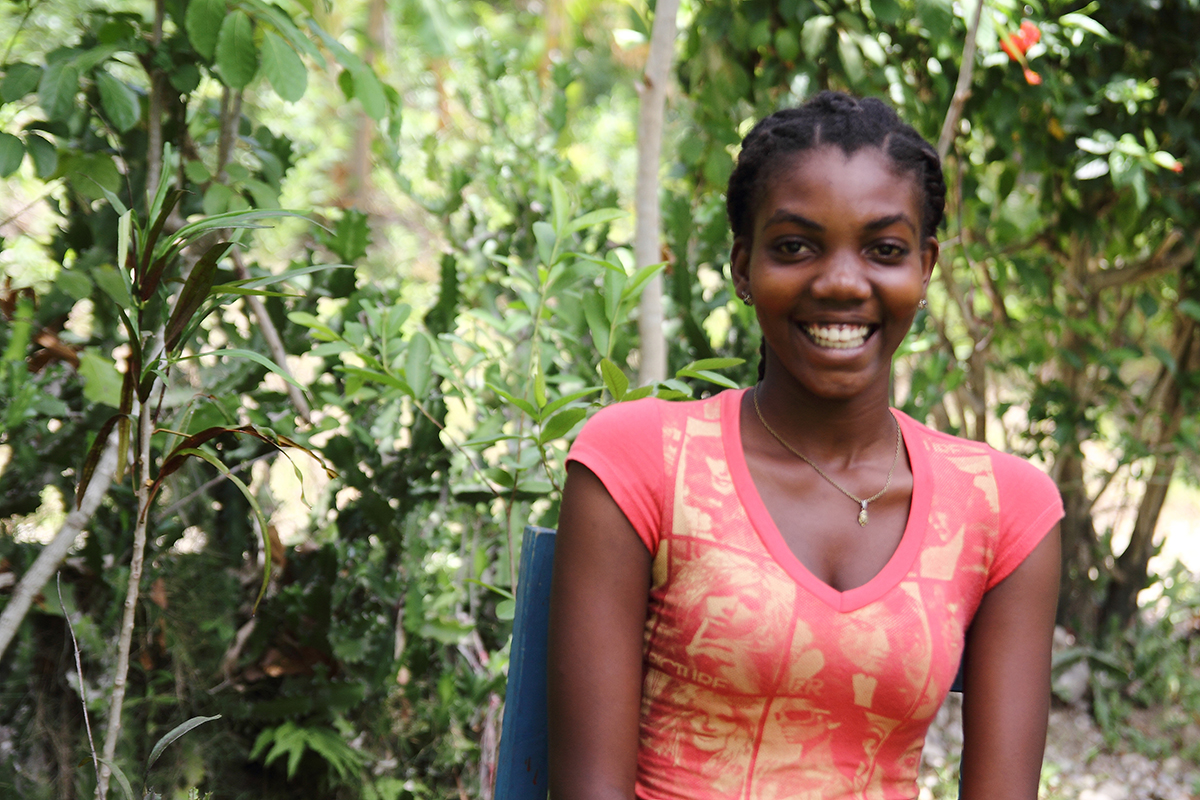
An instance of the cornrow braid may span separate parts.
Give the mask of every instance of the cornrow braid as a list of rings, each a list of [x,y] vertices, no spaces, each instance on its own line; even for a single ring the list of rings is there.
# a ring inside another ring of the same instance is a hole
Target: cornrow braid
[[[861,148],[878,147],[888,155],[899,173],[912,173],[921,192],[921,224],[922,240],[935,235],[943,220],[946,190],[940,159],[935,149],[913,128],[902,121],[891,106],[877,98],[855,98],[841,92],[823,91],[798,108],[783,109],[759,121],[745,137],[727,188],[726,210],[734,237],[750,237],[753,217],[768,181],[781,160],[821,146],[838,146],[848,158]],[[760,381],[765,367],[765,341],[759,367]]]

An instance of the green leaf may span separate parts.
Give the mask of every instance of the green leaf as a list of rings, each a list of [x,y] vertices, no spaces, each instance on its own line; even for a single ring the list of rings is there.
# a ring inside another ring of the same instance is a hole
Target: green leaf
[[[565,188],[560,180],[556,176],[550,175],[550,185],[552,201],[552,211],[554,230],[565,235],[569,221],[570,207]]]
[[[114,361],[102,354],[98,348],[88,347],[80,353],[79,375],[83,381],[83,394],[88,401],[109,406],[115,409],[120,407],[123,376],[117,369]]]
[[[58,153],[56,147],[40,135],[33,133],[26,133],[25,148],[31,157],[37,177],[45,180],[54,175],[58,166]]]
[[[620,368],[608,358],[603,358],[600,364],[599,369],[605,385],[614,399],[619,402],[624,396],[629,386],[629,381]]]
[[[356,367],[346,366],[337,366],[337,370],[346,374],[358,377],[368,381],[377,382],[396,389],[409,396],[415,395],[412,389],[404,380],[383,372]]]
[[[225,0],[189,0],[185,20],[185,28],[189,39],[194,49],[209,62],[213,61],[221,28],[226,16],[227,8]]]
[[[1076,169],[1074,175],[1079,180],[1092,180],[1103,176],[1109,173],[1110,169],[1108,160],[1104,158],[1097,158],[1085,163]]]
[[[526,400],[517,397],[492,383],[488,382],[486,386],[508,402],[535,419],[539,418],[539,414],[537,409],[533,404]]]
[[[203,356],[215,356],[246,359],[256,362],[282,378],[287,382],[299,388],[304,389],[284,368],[260,353],[251,350],[235,348],[225,348],[218,350],[187,356],[179,360],[197,359]]]
[[[97,760],[109,767],[112,776],[116,783],[120,788],[126,800],[135,800],[132,786],[122,770],[114,763],[103,758],[97,756]]]
[[[745,363],[745,360],[740,358],[711,358],[695,361],[685,366],[684,369],[693,370],[711,370],[731,368]]]
[[[539,443],[544,444],[564,436],[579,422],[587,416],[586,408],[568,408],[552,416],[542,429],[539,438]]]
[[[1200,321],[1200,302],[1187,298],[1179,302],[1179,310],[1190,317],[1195,320]]]
[[[372,69],[365,65],[360,68],[351,70],[353,81],[354,95],[359,101],[367,115],[376,122],[381,121],[387,114],[387,98],[382,84]]]
[[[254,78],[258,70],[258,53],[254,40],[253,23],[245,11],[236,10],[225,18],[221,26],[216,47],[216,62],[223,79],[232,89],[244,89]]]
[[[42,67],[20,62],[7,65],[4,78],[0,83],[0,102],[6,103],[18,100],[37,89],[43,72]]]
[[[806,58],[813,61],[819,58],[825,46],[829,31],[833,25],[834,17],[826,15],[821,15],[808,18],[803,24],[801,32],[801,45]]]
[[[220,714],[212,716],[199,716],[193,717],[177,726],[162,737],[154,746],[148,758],[146,766],[147,771],[153,765],[166,747],[185,734],[207,722],[222,718]]]
[[[128,282],[119,270],[110,265],[104,265],[94,269],[92,276],[94,281],[107,296],[122,309],[132,308],[134,304],[130,287]]]
[[[0,178],[7,178],[18,170],[25,155],[25,147],[19,138],[9,133],[0,132]]]
[[[563,396],[549,403],[542,410],[543,417],[554,413],[561,408],[594,393],[601,391],[602,387],[588,387],[588,388]]]
[[[864,79],[865,75],[862,53],[855,41],[844,31],[839,31],[837,46],[839,57],[848,78],[853,84],[858,84]]]
[[[266,31],[263,38],[262,59],[262,68],[264,74],[278,95],[286,101],[295,102],[301,99],[305,93],[307,84],[307,70],[303,62],[297,54],[281,37],[270,31]]]
[[[608,223],[628,216],[628,212],[615,208],[604,208],[595,210],[584,214],[571,221],[566,227],[566,233],[574,232],[595,226]]]
[[[533,228],[537,244],[538,254],[542,264],[548,267],[553,264],[557,239],[554,227],[549,223],[540,220],[533,223]]]
[[[207,250],[194,266],[186,281],[166,326],[165,349],[170,352],[176,348],[193,317],[207,298],[215,278],[218,263],[231,246],[233,242],[219,242]]]
[[[800,42],[794,32],[789,27],[781,27],[775,32],[774,43],[776,55],[780,60],[786,63],[792,63],[799,57],[801,50]]]
[[[66,120],[75,109],[75,98],[78,91],[80,74],[77,65],[65,59],[50,64],[45,68],[40,77],[38,93],[40,105],[51,120]]]
[[[432,371],[432,346],[428,337],[422,333],[417,333],[409,343],[405,359],[405,376],[413,390],[416,399],[423,400],[427,394],[429,388]]]
[[[515,600],[509,599],[505,599],[498,602],[495,608],[495,612],[498,619],[502,621],[510,621],[514,619],[516,606]]]
[[[109,120],[118,131],[123,133],[129,131],[140,121],[141,115],[140,99],[134,90],[105,70],[100,70],[96,75],[101,104]]]
[[[706,370],[693,370],[685,368],[680,370],[676,373],[676,377],[691,377],[700,379],[728,388],[739,388],[737,383],[724,376],[714,372]]]
[[[260,0],[241,0],[241,5],[250,11],[256,19],[274,27],[276,32],[285,38],[296,52],[302,52],[315,62],[320,69],[324,70],[327,65],[326,59],[314,43],[300,31],[291,18],[274,6]],[[318,27],[310,16],[307,21],[312,28]],[[313,5],[307,3],[310,14]]]
[[[318,318],[310,313],[296,311],[291,312],[287,315],[289,320],[295,323],[309,328],[313,333],[316,338],[326,341],[340,341],[341,337],[337,333]]]
[[[1112,34],[1101,24],[1092,18],[1080,13],[1068,13],[1059,17],[1059,23],[1064,26],[1069,27],[1078,27],[1103,39],[1113,39]]]

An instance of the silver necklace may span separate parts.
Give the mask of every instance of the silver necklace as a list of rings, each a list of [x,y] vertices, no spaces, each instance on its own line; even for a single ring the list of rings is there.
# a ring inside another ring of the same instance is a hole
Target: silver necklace
[[[801,459],[813,468],[822,477],[842,493],[860,505],[860,510],[857,518],[860,525],[865,527],[869,521],[868,512],[868,504],[880,498],[888,490],[897,463],[902,439],[899,425],[893,415],[892,420],[896,427],[896,446],[892,464],[888,472],[884,487],[880,491],[868,498],[859,498],[841,485],[831,477],[814,462],[789,444],[767,423],[761,411],[758,396],[760,386],[756,385],[753,392],[754,407],[757,415],[764,428],[787,450]]]

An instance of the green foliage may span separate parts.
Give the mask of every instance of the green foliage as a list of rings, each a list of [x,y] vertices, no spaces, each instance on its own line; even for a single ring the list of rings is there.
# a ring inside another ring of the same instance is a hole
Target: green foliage
[[[12,3],[0,21],[19,32],[0,70],[0,175],[35,198],[40,235],[7,240],[0,303],[0,441],[11,455],[0,476],[0,515],[6,531],[46,513],[42,496],[72,497],[87,480],[112,429],[134,450],[136,408],[157,414],[145,482],[115,485],[63,573],[67,610],[37,606],[7,657],[0,725],[19,734],[21,764],[52,763],[85,793],[80,700],[70,683],[36,684],[34,666],[67,674],[61,615],[75,615],[86,682],[107,686],[135,526],[144,518],[149,536],[118,766],[154,761],[163,794],[213,790],[220,797],[452,798],[475,793],[487,770],[504,688],[519,530],[528,522],[554,524],[570,439],[598,405],[644,397],[683,398],[753,382],[758,340],[753,313],[733,298],[724,273],[729,247],[722,195],[738,140],[751,120],[827,86],[886,96],[935,141],[957,80],[969,10],[943,1],[695,3],[683,19],[663,181],[664,264],[633,269],[624,197],[638,56],[612,37],[649,34],[637,11],[606,2],[581,3],[554,29],[521,4],[401,3],[389,52],[373,47],[364,7],[279,6],[254,0],[168,2],[162,41],[140,13]],[[947,163],[952,217],[928,312],[920,316],[897,369],[897,404],[940,427],[1038,457],[1060,477],[1079,536],[1067,562],[1082,649],[1065,657],[1090,660],[1097,715],[1123,737],[1141,705],[1194,706],[1186,581],[1175,576],[1157,617],[1145,617],[1101,647],[1095,607],[1117,620],[1116,575],[1144,576],[1144,563],[1117,564],[1113,533],[1090,520],[1099,487],[1197,467],[1196,385],[1184,343],[1200,312],[1195,271],[1195,8],[1168,1],[1169,31],[1140,0],[1086,8],[1053,4],[1035,9],[1043,40],[1027,56],[1043,83],[1031,86],[997,44],[1027,10],[1005,0],[985,8],[971,89]],[[648,277],[664,276],[671,379],[650,387],[631,383],[639,343],[630,319]],[[283,531],[276,513],[297,503],[274,483],[289,472],[316,474],[300,531]],[[199,728],[164,751],[147,746],[180,719],[220,715],[226,726]],[[0,535],[0,572],[23,573],[38,547]],[[12,271],[33,249],[57,270],[47,278]],[[43,790],[0,765],[0,794]],[[1116,468],[1084,462],[1083,442],[1102,445]],[[284,391],[299,387],[314,413],[307,424]],[[260,469],[281,448],[294,455],[293,469]],[[289,356],[267,356],[267,318]],[[149,142],[155,130],[173,153],[161,165]],[[74,748],[66,760],[40,744],[54,739]],[[153,495],[147,516],[138,513],[137,486]],[[358,162],[374,164],[374,174],[345,177]]]

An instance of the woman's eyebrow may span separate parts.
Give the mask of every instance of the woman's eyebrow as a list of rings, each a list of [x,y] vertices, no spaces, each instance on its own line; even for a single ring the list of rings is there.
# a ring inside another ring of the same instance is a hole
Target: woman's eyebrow
[[[825,227],[816,222],[796,213],[780,209],[775,212],[764,224],[764,227],[774,224],[787,222],[819,232],[825,231]]]
[[[880,230],[888,227],[896,223],[903,223],[912,230],[914,234],[917,233],[917,227],[910,217],[906,214],[900,213],[879,218],[868,223],[865,228],[870,231]]]

